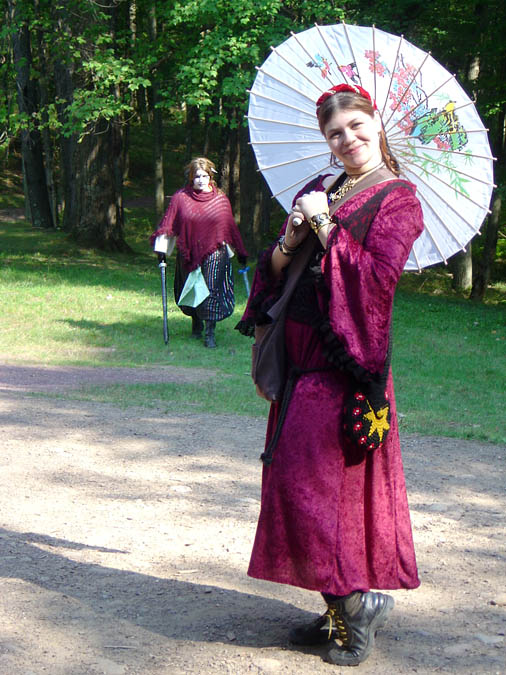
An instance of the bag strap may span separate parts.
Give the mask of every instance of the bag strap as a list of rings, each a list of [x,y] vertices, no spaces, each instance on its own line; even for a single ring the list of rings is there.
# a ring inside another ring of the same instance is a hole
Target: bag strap
[[[288,269],[286,282],[281,296],[267,313],[273,320],[277,320],[280,316],[286,307],[298,281],[319,241],[316,235],[312,232],[310,232],[298,254],[294,258]],[[368,175],[348,192],[338,203],[338,208],[349,199],[363,190],[367,189],[379,183],[396,179],[393,173],[384,167],[382,167]],[[344,173],[329,187],[324,191],[328,194],[338,182],[343,180]],[[321,177],[318,177],[308,185],[306,190],[310,191],[319,181]]]
[[[295,289],[297,283],[310,259],[313,252],[316,246],[319,242],[313,232],[309,232],[308,236],[302,245],[300,250],[291,263],[287,272],[287,278],[282,293],[280,297],[267,312],[273,321],[278,319],[286,308],[291,297]]]
[[[291,297],[304,270],[319,242],[317,235],[310,231],[299,252],[294,258],[288,269],[287,278],[281,296],[266,313],[274,321],[281,319],[287,308]],[[395,176],[386,167],[382,167],[368,175],[356,186],[349,191],[338,203],[338,208],[346,201],[360,192],[379,183],[395,180]],[[392,345],[392,327],[390,324],[387,352],[384,368],[380,377],[380,385],[385,389],[391,361]],[[325,192],[328,193],[342,178],[342,174]]]
[[[301,250],[294,258],[287,273],[287,279],[281,296],[274,304],[267,313],[274,321],[279,318],[286,307],[298,281],[319,241],[316,235],[311,231],[302,246]],[[394,174],[384,167],[382,167],[368,175],[346,194],[338,203],[338,208],[346,201],[360,192],[371,187],[377,183],[395,179]],[[320,176],[318,176],[305,187],[308,192],[320,182]],[[324,191],[327,193],[340,181],[342,181],[345,174],[341,174],[335,182]]]

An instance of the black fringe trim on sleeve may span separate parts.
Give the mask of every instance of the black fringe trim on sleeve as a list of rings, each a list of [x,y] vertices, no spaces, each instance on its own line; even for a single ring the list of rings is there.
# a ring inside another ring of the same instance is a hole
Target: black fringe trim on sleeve
[[[330,294],[321,271],[321,259],[324,253],[318,253],[316,258],[311,265],[311,271],[314,277],[316,286],[325,299],[324,315],[320,315],[318,319],[312,323],[320,339],[324,356],[333,366],[353,377],[363,390],[374,410],[378,410],[385,405],[385,392],[388,369],[382,373],[370,371],[362,366],[351,356],[347,352],[342,342],[332,329],[330,323],[328,305],[330,298]],[[336,243],[338,231],[331,232],[328,243],[330,247]],[[390,330],[388,363],[390,362],[392,338]]]
[[[345,347],[338,337],[332,330],[329,319],[325,317],[321,317],[314,325],[322,343],[324,356],[329,362],[340,370],[343,370],[352,375],[359,383],[368,383],[372,381],[375,375],[363,367],[351,356],[346,351]]]
[[[332,329],[328,318],[323,317],[313,324],[320,338],[322,345],[322,350],[325,357],[332,365],[352,376],[355,380],[359,384],[374,410],[378,410],[384,406],[386,401],[385,395],[386,383],[388,372],[380,373],[370,371],[362,366],[351,356],[346,351],[344,346]],[[391,340],[389,349],[391,349]]]
[[[243,335],[247,337],[254,337],[254,333],[255,323],[253,319],[249,319],[245,321],[241,320],[234,327],[234,329],[239,331]]]
[[[317,289],[324,298],[325,306],[322,314],[312,323],[321,341],[325,358],[335,367],[346,372],[354,377],[360,383],[368,383],[375,379],[375,375],[357,363],[355,359],[347,353],[343,344],[336,334],[332,330],[329,317],[329,306],[330,294],[325,281],[321,268],[321,261],[326,251],[319,251],[311,261],[310,268]],[[338,241],[334,235],[329,242],[331,246]]]

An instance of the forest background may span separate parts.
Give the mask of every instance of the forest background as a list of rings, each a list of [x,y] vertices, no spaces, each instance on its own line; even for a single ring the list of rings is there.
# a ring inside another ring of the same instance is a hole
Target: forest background
[[[344,0],[183,0],[64,0],[1,0],[3,20],[0,30],[0,145],[2,192],[9,192],[9,167],[22,167],[25,208],[34,228],[60,228],[81,247],[126,252],[124,199],[135,173],[136,189],[152,199],[151,225],[155,225],[172,193],[182,185],[184,164],[194,155],[211,156],[219,168],[219,184],[229,196],[246,245],[254,255],[284,217],[257,170],[244,117],[256,69],[269,53],[269,47],[314,24],[352,23],[370,25],[400,35],[431,53],[454,74],[475,101],[490,134],[497,184],[483,234],[451,261],[454,287],[481,301],[492,281],[503,278],[506,249],[504,222],[506,95],[506,8],[503,0],[426,0]],[[132,137],[143,140],[143,152],[132,161]]]

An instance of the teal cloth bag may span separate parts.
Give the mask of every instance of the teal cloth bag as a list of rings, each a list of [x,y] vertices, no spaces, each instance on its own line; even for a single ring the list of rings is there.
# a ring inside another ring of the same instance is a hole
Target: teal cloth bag
[[[200,266],[189,273],[189,274],[182,290],[177,304],[193,307],[196,307],[202,303],[210,294],[201,270]]]

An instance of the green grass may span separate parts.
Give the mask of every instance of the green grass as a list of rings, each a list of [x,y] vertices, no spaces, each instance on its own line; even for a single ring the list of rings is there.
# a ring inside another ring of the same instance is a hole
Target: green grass
[[[504,442],[506,438],[502,411],[506,401],[505,390],[506,355],[504,311],[500,306],[489,306],[473,304],[468,301],[448,299],[440,296],[432,297],[399,290],[396,297],[395,312],[393,365],[401,429],[421,433]]]
[[[424,270],[420,273],[409,273],[402,276],[398,288],[420,294],[434,297],[443,296],[448,299],[467,300],[469,295],[469,291],[459,292],[452,289],[452,275],[448,267],[441,264]],[[493,278],[486,291],[484,302],[488,305],[506,305],[506,251],[501,253],[498,245],[498,255],[493,270]]]
[[[76,248],[61,232],[39,232],[23,224],[0,224],[0,284],[2,291],[2,329],[0,333],[0,357],[4,363],[97,366],[141,366],[174,365],[192,368],[205,368],[217,373],[212,379],[195,385],[144,385],[85,388],[77,394],[81,398],[113,401],[122,405],[162,405],[171,410],[183,409],[264,416],[268,405],[255,395],[249,376],[251,342],[233,329],[244,309],[246,297],[241,277],[236,273],[236,309],[232,317],[218,324],[216,334],[219,347],[213,351],[204,349],[201,342],[190,340],[191,322],[174,304],[172,291],[173,257],[168,266],[168,318],[170,337],[168,348],[163,342],[160,275],[155,256],[151,252],[147,238],[154,225],[148,212],[135,217],[135,232],[127,238],[136,255],[108,255]]]
[[[169,265],[169,319],[170,339],[168,347],[163,344],[159,269],[146,239],[154,224],[149,208],[128,211],[127,237],[135,255],[109,255],[77,248],[60,232],[37,232],[24,223],[0,223],[0,272],[2,329],[0,333],[0,357],[4,363],[133,367],[167,365],[210,369],[214,375],[195,384],[116,385],[105,387],[86,387],[67,396],[86,400],[107,401],[123,406],[152,406],[173,412],[179,410],[266,416],[267,404],[256,396],[249,377],[251,341],[232,329],[242,314],[246,299],[243,283],[236,273],[237,306],[233,316],[217,326],[218,350],[206,350],[201,343],[190,339],[191,321],[175,307],[172,297],[173,268]],[[505,357],[504,294],[498,289],[490,306],[445,296],[434,279],[415,292],[413,284],[422,284],[422,275],[410,275],[402,282],[395,306],[395,341],[393,362],[401,430],[497,442],[505,442],[503,417]]]

